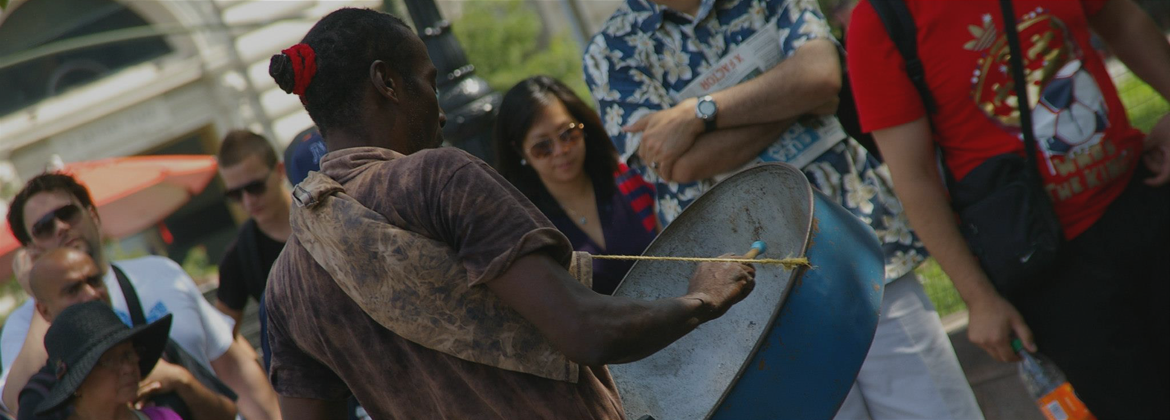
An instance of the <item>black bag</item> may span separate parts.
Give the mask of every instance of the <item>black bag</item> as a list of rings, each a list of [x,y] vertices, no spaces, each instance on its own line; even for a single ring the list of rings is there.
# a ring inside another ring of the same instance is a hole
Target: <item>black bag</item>
[[[1037,149],[1026,90],[1019,88],[1026,85],[1015,19],[1010,0],[1000,0],[1006,34],[1011,51],[1010,59],[1020,115],[1020,124],[1025,144],[1026,158],[1013,153],[996,156],[982,163],[959,182],[955,182],[951,173],[943,166],[952,200],[952,206],[959,216],[961,233],[989,279],[1000,293],[1007,296],[1014,295],[1026,289],[1055,262],[1063,237],[1062,229],[1056,216],[1050,199],[1044,189],[1036,158]],[[925,71],[917,55],[915,23],[903,0],[871,0],[871,4],[906,63],[906,70],[930,115],[937,109],[925,81]]]
[[[1053,211],[1051,202],[1035,175],[1034,160],[1021,157],[1015,154],[1003,154],[989,159],[974,169],[961,182],[951,185],[952,203],[959,215],[960,230],[973,254],[977,257],[985,273],[997,290],[1005,296],[1015,295],[1022,291],[1055,262],[1059,247],[1063,239],[1061,227]]]
[[[1056,261],[1059,248],[1063,240],[1062,229],[1053,209],[1052,202],[1044,188],[1037,164],[1037,142],[1035,138],[1026,86],[1022,56],[1011,0],[1000,0],[1006,34],[1011,53],[1010,61],[1027,159],[1013,153],[996,156],[982,163],[968,174],[963,180],[952,185],[952,204],[958,212],[961,221],[960,228],[973,254],[978,258],[985,273],[1000,293],[1009,296],[1025,290]]]

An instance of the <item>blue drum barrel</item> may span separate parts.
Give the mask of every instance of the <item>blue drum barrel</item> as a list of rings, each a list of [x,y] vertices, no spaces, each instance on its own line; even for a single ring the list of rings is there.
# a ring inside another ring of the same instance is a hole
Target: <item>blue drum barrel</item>
[[[721,182],[693,203],[651,245],[644,255],[675,256],[715,256],[729,252],[743,254],[755,239],[768,243],[767,259],[806,255],[813,267],[789,271],[779,266],[757,266],[756,289],[722,318],[709,322],[663,350],[638,362],[609,366],[630,420],[649,415],[658,420],[689,419],[831,419],[845,398],[870,346],[878,320],[884,277],[884,264],[879,244],[871,229],[843,208],[812,189],[802,172],[786,164],[766,164],[747,169]],[[696,264],[640,260],[630,271],[614,295],[651,299],[683,295]]]

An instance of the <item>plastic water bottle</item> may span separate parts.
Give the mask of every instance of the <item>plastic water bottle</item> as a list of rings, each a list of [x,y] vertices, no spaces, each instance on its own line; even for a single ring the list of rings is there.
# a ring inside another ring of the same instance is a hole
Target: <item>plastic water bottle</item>
[[[1012,344],[1013,349],[1022,360],[1018,364],[1019,375],[1028,391],[1048,420],[1097,420],[1078,398],[1064,375],[1051,360],[1039,353],[1033,354],[1024,349],[1022,343],[1019,339],[1013,339]]]

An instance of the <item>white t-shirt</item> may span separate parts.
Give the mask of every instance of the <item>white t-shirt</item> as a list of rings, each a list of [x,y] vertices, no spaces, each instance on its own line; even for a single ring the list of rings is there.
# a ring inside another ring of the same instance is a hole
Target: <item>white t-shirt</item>
[[[124,271],[137,293],[147,322],[152,322],[169,313],[173,314],[170,338],[207,368],[212,369],[210,361],[217,359],[225,353],[233,342],[231,327],[214,307],[208,303],[192,280],[179,265],[168,258],[149,256],[131,260],[120,261],[115,263]],[[16,310],[6,321],[0,344],[5,379],[10,366],[25,341],[34,311],[32,298]],[[107,271],[104,280],[114,311],[121,320],[128,325],[132,324],[125,299],[112,268]]]
[[[33,299],[29,298],[9,315],[4,324],[3,330],[0,334],[0,368],[2,372],[0,376],[0,391],[4,388],[11,367],[22,348],[23,344],[35,312],[35,304]],[[8,408],[0,401],[0,407]]]
[[[149,256],[131,260],[121,261],[114,263],[123,270],[139,296],[146,322],[152,322],[169,313],[174,315],[169,337],[211,371],[210,361],[217,359],[225,353],[233,342],[231,326],[226,323],[223,316],[204,298],[191,278],[173,261],[163,257]],[[128,325],[132,323],[125,299],[112,267],[104,278],[115,313]]]
[[[9,315],[4,324],[3,330],[0,334],[0,367],[3,371],[0,381],[0,388],[7,377],[10,368],[22,347],[33,317],[35,313],[35,302],[31,297]]]

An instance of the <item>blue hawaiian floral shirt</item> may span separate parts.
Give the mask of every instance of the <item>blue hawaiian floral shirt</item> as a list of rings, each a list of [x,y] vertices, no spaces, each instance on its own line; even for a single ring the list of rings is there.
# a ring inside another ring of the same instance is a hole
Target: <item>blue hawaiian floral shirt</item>
[[[685,98],[676,98],[694,79],[705,73],[725,55],[757,32],[774,24],[779,37],[781,56],[787,57],[811,39],[833,39],[815,0],[703,0],[695,19],[645,0],[628,0],[607,21],[588,47],[584,59],[586,81],[598,105],[606,130],[624,161],[656,186],[659,218],[665,224],[670,223],[691,203],[715,184],[715,179],[682,184],[664,182],[636,156],[641,134],[621,132],[622,127],[654,112],[669,108]],[[836,124],[831,116],[801,120],[758,156],[756,162],[799,163],[814,186],[873,227],[882,244],[886,259],[886,282],[900,277],[917,267],[927,256],[925,248],[911,230],[900,203],[893,193],[888,169],[854,141],[845,137],[824,139],[814,127],[827,123]],[[802,147],[812,143],[821,144],[819,148]]]

